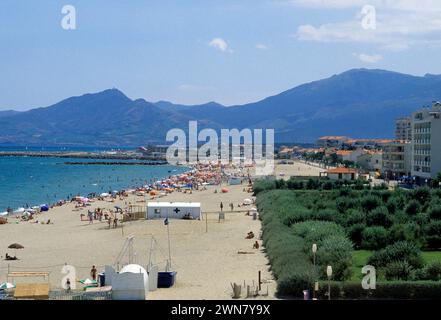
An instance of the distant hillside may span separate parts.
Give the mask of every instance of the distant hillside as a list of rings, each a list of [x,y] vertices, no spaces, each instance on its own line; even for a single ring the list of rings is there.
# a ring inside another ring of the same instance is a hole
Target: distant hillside
[[[213,102],[195,106],[179,105],[164,101],[151,103],[142,99],[132,100],[115,88],[98,93],[69,98],[51,106],[18,113],[9,111],[0,112],[0,144],[90,145],[114,146],[119,145],[142,145],[151,142],[164,142],[167,131],[172,128],[180,128],[187,130],[189,120],[198,120],[200,128],[271,128],[276,129],[276,141],[289,142],[310,142],[322,135],[346,135],[356,137],[393,137],[394,118],[410,114],[414,110],[435,100],[441,100],[441,75],[428,75],[421,77],[380,70],[354,69],[326,79],[304,84],[276,95],[257,102],[244,105],[227,107]]]
[[[0,111],[0,118],[3,117],[5,117],[15,115],[19,113],[20,113],[20,112],[12,110],[3,110],[5,111]]]

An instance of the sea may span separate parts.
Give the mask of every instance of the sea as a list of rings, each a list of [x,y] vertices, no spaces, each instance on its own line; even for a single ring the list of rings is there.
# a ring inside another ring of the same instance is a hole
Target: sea
[[[110,191],[139,187],[163,178],[188,171],[188,167],[165,165],[78,165],[64,164],[70,161],[74,162],[113,161],[111,160],[100,160],[86,159],[23,157],[0,157],[0,212],[4,212],[8,207],[14,210],[21,207],[30,207],[45,204],[51,204],[63,199],[71,198],[77,195],[86,196],[91,193],[106,193]],[[63,148],[35,147],[31,148],[9,147],[0,147],[0,151],[114,151],[110,149],[100,148]],[[122,163],[124,160],[115,160]]]

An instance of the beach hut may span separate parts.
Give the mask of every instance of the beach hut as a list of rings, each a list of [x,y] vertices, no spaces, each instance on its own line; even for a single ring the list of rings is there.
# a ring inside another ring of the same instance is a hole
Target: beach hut
[[[182,219],[185,217],[189,217],[193,219],[201,219],[201,204],[198,202],[149,202],[147,205],[147,214],[146,218],[149,219],[167,218]]]
[[[112,300],[145,300],[148,293],[149,287],[148,283],[149,283],[148,275],[146,271],[141,265],[129,264],[124,267],[118,274],[112,266],[105,266],[105,286],[112,286]]]

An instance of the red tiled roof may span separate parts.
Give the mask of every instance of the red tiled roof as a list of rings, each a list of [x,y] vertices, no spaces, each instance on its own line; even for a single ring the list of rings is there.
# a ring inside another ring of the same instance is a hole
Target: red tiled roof
[[[338,167],[339,168],[330,169],[326,171],[329,174],[347,174],[358,173],[358,171],[357,170],[352,168]]]

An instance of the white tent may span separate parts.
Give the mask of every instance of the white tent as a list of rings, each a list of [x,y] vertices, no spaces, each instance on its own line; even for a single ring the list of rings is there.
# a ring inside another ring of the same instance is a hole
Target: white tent
[[[147,205],[147,219],[168,218],[182,219],[184,216],[188,215],[193,219],[201,219],[201,203],[197,202],[149,202]]]

